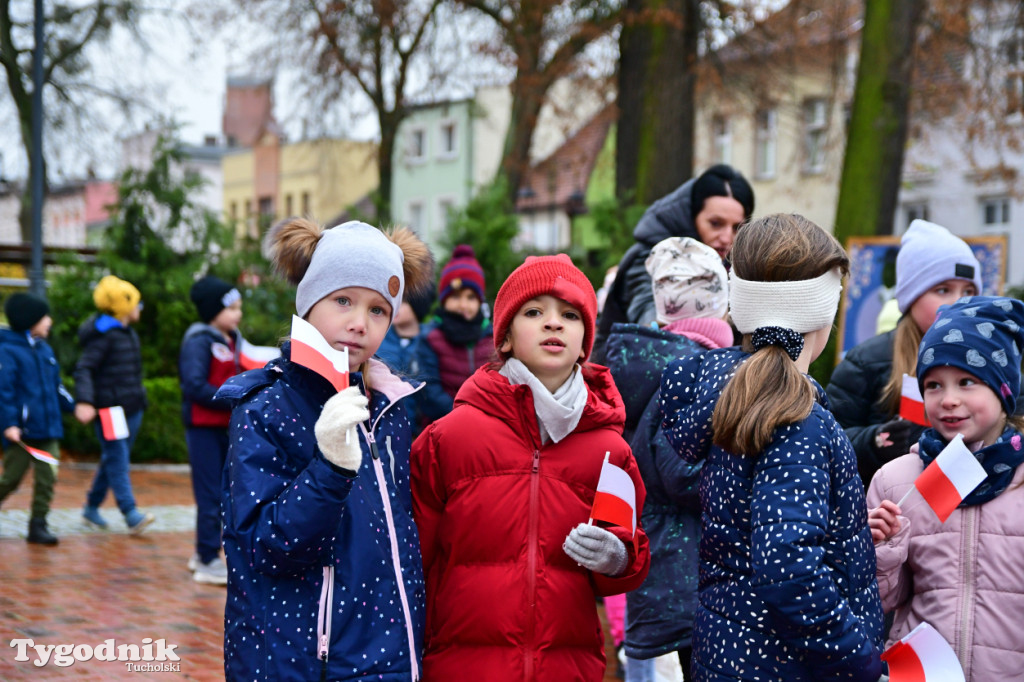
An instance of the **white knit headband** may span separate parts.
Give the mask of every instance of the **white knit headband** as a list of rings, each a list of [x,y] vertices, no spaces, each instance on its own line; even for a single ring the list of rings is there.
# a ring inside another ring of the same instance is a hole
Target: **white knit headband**
[[[842,289],[840,268],[835,268],[815,278],[807,280],[770,282],[748,281],[737,276],[735,270],[730,271],[730,315],[737,329],[744,334],[749,334],[762,327],[774,326],[792,330],[802,334],[814,331],[832,324]]]

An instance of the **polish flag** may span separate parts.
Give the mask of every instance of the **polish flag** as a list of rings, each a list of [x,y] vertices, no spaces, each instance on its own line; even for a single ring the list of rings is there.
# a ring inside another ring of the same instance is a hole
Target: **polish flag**
[[[29,446],[21,441],[15,441],[33,457],[38,460],[48,463],[55,466],[59,465],[59,460],[52,456],[49,452]]]
[[[126,420],[124,410],[122,406],[112,406],[114,407],[101,408],[98,412],[101,424],[103,436],[105,440],[121,440],[129,437],[129,431]]]
[[[243,339],[241,345],[240,354],[240,364],[243,370],[248,370],[261,368],[265,366],[267,362],[280,356],[280,349],[272,346],[260,346],[252,344]]]
[[[987,474],[982,466],[971,452],[963,443],[963,434],[957,434],[935,459],[915,480],[914,486],[935,512],[941,522],[945,522],[952,512],[962,501],[969,494],[986,479]]]
[[[606,453],[602,467],[590,516],[592,520],[600,520],[628,529],[635,534],[636,524],[636,516],[635,487],[633,481],[623,469],[609,462],[610,453]]]
[[[918,384],[917,379],[906,374],[903,374],[903,379],[899,412],[899,416],[917,425],[926,426],[930,425],[925,415],[923,400]]]
[[[965,677],[958,659],[949,644],[935,629],[926,622],[922,622],[907,635],[894,644],[881,655],[881,659],[889,664],[889,682],[964,682]]]
[[[349,368],[348,349],[338,350],[332,347],[316,328],[308,322],[293,314],[291,332],[291,361],[308,368],[327,379],[339,392],[349,386]]]

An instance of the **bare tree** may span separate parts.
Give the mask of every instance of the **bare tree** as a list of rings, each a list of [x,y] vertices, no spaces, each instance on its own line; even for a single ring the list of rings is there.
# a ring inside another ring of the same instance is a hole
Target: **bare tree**
[[[123,97],[111,91],[102,91],[90,78],[91,66],[85,53],[88,46],[103,43],[108,40],[115,25],[133,27],[139,19],[138,5],[130,0],[113,1],[98,0],[94,2],[51,2],[46,4],[43,76],[46,120],[53,129],[61,129],[73,124],[76,117],[85,116],[92,99],[99,95],[112,97],[126,103]],[[34,46],[32,3],[0,0],[0,58],[8,94],[16,112],[19,129],[19,140],[30,165],[30,177],[33,169],[31,152],[32,87],[32,50]],[[31,241],[31,196],[27,187],[22,199],[19,217],[22,241]],[[45,159],[42,168],[45,188],[47,184]]]

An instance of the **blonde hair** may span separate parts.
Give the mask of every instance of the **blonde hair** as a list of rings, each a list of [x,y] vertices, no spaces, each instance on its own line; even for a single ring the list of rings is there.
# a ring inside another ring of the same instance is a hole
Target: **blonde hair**
[[[902,388],[902,381],[903,373],[916,378],[917,356],[923,333],[908,313],[902,317],[897,325],[894,337],[891,374],[878,399],[877,405],[890,416],[894,416],[899,410]]]
[[[725,387],[712,415],[713,443],[731,452],[756,456],[768,446],[777,428],[800,421],[809,415],[816,398],[815,390],[783,349],[776,346],[767,346],[755,352],[749,345],[749,337],[744,338],[744,350],[754,353],[739,366],[734,376]],[[849,258],[836,239],[814,223],[797,214],[774,214],[759,219],[742,228],[737,234],[731,256],[734,273],[743,280],[765,282],[797,281],[812,279],[838,267],[845,277],[849,268]]]

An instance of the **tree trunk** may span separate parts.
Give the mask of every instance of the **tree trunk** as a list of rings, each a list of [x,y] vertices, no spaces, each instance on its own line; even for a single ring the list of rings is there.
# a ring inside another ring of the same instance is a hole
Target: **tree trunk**
[[[501,170],[507,180],[507,197],[511,207],[515,207],[523,179],[529,166],[532,139],[548,87],[550,82],[535,75],[520,75],[513,81],[512,90],[511,119],[505,140],[503,157],[504,161]]]
[[[376,221],[378,225],[385,226],[390,224],[393,214],[391,202],[392,194],[393,159],[397,141],[398,129],[401,119],[393,112],[383,112],[379,113],[379,124],[381,132],[381,138],[378,153],[379,184],[374,203],[377,212]]]
[[[694,144],[694,99],[699,28],[699,0],[628,0],[626,16],[620,38],[619,89],[619,118],[616,135],[616,196],[624,203],[648,204],[672,191],[692,176]]]
[[[835,221],[835,235],[842,242],[852,235],[877,235],[892,234],[908,129],[910,84],[917,32],[926,0],[866,0],[861,47]]]

